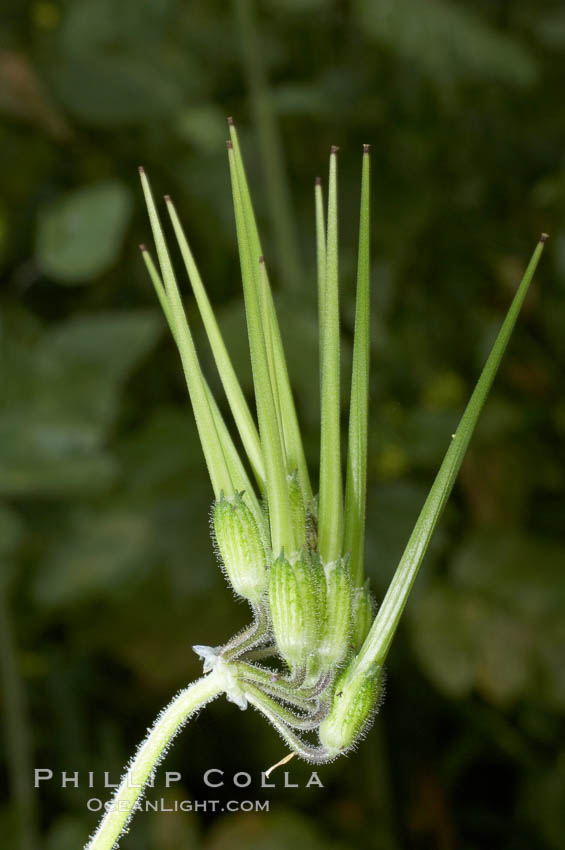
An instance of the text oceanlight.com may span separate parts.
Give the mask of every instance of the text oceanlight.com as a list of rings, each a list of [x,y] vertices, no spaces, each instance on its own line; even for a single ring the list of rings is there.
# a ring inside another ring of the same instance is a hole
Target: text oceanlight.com
[[[92,798],[87,801],[88,810],[94,812],[108,811],[133,812],[139,811],[146,812],[168,813],[181,812],[202,812],[211,813],[228,811],[229,812],[241,811],[246,812],[268,812],[270,804],[269,800],[231,800],[227,801],[211,800],[166,800],[162,798],[152,800],[148,799],[138,800],[132,805],[123,800],[114,805],[111,801],[105,802],[98,798]]]

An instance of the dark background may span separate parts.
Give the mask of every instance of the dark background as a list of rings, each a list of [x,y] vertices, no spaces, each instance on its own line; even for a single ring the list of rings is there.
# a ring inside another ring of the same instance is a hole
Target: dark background
[[[165,765],[184,774],[171,799],[271,800],[271,813],[137,815],[123,850],[184,850],[188,848],[471,848],[558,849],[565,833],[564,400],[565,332],[565,11],[562,2],[494,0],[289,0],[181,2],[177,0],[3,0],[0,60],[0,223],[1,307],[0,508],[2,691],[7,743],[1,763],[0,833],[16,850],[79,850],[99,817],[86,811],[86,799],[102,795],[102,771],[116,778],[160,708],[201,670],[192,643],[218,644],[247,622],[247,610],[234,601],[215,562],[207,530],[212,497],[176,352],[160,315],[136,245],[151,238],[137,176],[138,163],[147,168],[157,195],[173,194],[242,380],[249,388],[249,368],[225,146],[227,115],[237,120],[274,285],[311,466],[315,471],[319,429],[313,202],[313,177],[326,174],[329,145],[339,143],[344,394],[347,401],[362,143],[372,145],[372,355],[367,566],[377,598],[381,598],[540,230],[552,235],[494,388],[389,657],[387,698],[372,732],[356,753],[318,771],[325,788],[304,788],[311,767],[295,760],[287,768],[298,789],[283,788],[259,790],[259,773],[287,752],[281,740],[251,709],[244,714],[221,698],[178,738]],[[192,298],[186,297],[206,372],[218,386]],[[210,766],[226,770],[226,788],[206,790],[201,777]],[[31,791],[32,767],[52,768],[54,781]],[[81,789],[60,789],[62,770],[83,772]],[[250,789],[233,789],[230,777],[239,770],[254,776]],[[94,791],[86,787],[88,770],[98,771]]]

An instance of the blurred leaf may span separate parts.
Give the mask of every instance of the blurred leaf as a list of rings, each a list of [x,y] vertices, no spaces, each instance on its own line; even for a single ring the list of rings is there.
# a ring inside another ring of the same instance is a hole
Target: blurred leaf
[[[529,629],[523,628],[515,618],[495,605],[470,593],[439,585],[430,588],[414,606],[412,621],[413,627],[413,645],[424,670],[441,690],[452,696],[465,696],[476,686],[487,699],[503,705],[519,697],[528,685],[531,669],[533,634]]]
[[[176,61],[170,51],[163,49],[165,30],[173,3],[169,0],[140,4],[134,0],[123,0],[117,5],[109,0],[77,0],[68,6],[59,34],[61,54],[50,70],[53,86],[64,105],[80,119],[97,124],[123,124],[152,121],[169,113],[182,101],[184,89],[195,84],[198,76],[187,55],[179,55],[182,61]]]
[[[458,80],[478,78],[508,82],[523,86],[531,84],[536,77],[536,66],[529,52],[511,37],[496,31],[471,12],[450,0],[428,0],[423,4],[418,0],[358,0],[357,9],[361,28],[374,38],[386,45],[403,60],[411,63],[438,83],[444,84]]]
[[[148,122],[167,116],[182,100],[182,91],[178,82],[172,74],[167,74],[161,69],[148,66],[142,57],[107,58],[102,57],[84,58],[73,57],[53,67],[51,73],[53,85],[63,105],[81,120],[104,126]]]
[[[565,695],[565,676],[564,633],[561,624],[565,590],[561,577],[561,566],[565,561],[565,547],[529,538],[475,536],[465,543],[451,564],[450,581],[435,582],[416,600],[411,612],[413,646],[423,668],[440,689],[451,695],[463,696],[476,687],[486,699],[500,705],[507,705],[528,693],[535,694],[542,702],[563,706]]]
[[[128,313],[110,313],[72,318],[46,331],[32,344],[17,343],[5,334],[3,341],[3,355],[0,359],[0,378],[3,388],[4,405],[0,413],[0,492],[12,494],[33,493],[95,492],[107,486],[115,473],[115,462],[102,445],[106,429],[117,413],[117,393],[121,382],[153,346],[161,327],[157,315],[146,311],[132,311]]]
[[[57,543],[41,564],[33,582],[33,595],[36,603],[45,608],[50,608],[111,595],[119,589],[140,582],[148,563],[147,553],[151,540],[151,527],[147,517],[137,512],[114,509],[110,511],[80,511],[75,514],[68,534]]]
[[[188,490],[187,483],[193,476],[195,468],[202,472],[203,484],[207,481],[203,455],[191,409],[188,402],[184,410],[170,407],[161,407],[128,439],[119,448],[120,459],[127,487],[138,496],[154,496],[162,491],[169,494],[177,489],[184,493]]]
[[[147,354],[154,344],[162,328],[159,315],[154,310],[131,310],[119,312],[109,312],[85,315],[77,315],[53,327],[45,334],[38,354],[45,359],[47,367],[56,371],[61,368],[77,375],[93,375],[98,381],[103,379],[109,393],[115,390],[117,386]],[[93,410],[105,410],[97,398],[90,398]]]
[[[234,613],[233,599],[227,593],[223,599],[208,586],[206,595],[177,593],[177,583],[170,583],[167,571],[157,568],[145,574],[143,583],[138,583],[125,600],[122,595],[121,604],[127,603],[129,611],[116,622],[115,597],[106,596],[107,607],[106,618],[108,628],[104,633],[92,638],[102,649],[114,655],[125,668],[132,671],[145,687],[168,693],[201,673],[201,664],[190,648],[194,640],[223,641],[244,623]],[[185,574],[198,571],[191,569],[192,564],[185,564]],[[213,575],[219,585],[219,575]],[[149,617],[151,628],[146,628]],[[152,605],[146,605],[149,597]]]
[[[38,262],[47,275],[64,284],[83,284],[89,282],[116,262],[120,252],[124,235],[129,222],[132,206],[130,193],[125,185],[117,181],[107,181],[79,188],[56,200],[46,209],[40,211],[36,237],[36,250]]]
[[[134,46],[151,44],[157,36],[161,36],[166,28],[170,13],[175,4],[175,0],[154,0],[150,3],[139,4],[136,0],[122,0],[118,6],[107,0],[75,0],[67,8],[59,38],[66,53],[79,55],[123,44]]]
[[[82,429],[63,420],[39,424],[31,422],[22,424],[19,417],[0,417],[0,492],[11,495],[33,494],[42,495],[48,494],[57,495],[84,492],[96,493],[107,488],[114,478],[116,470],[114,462],[110,455],[95,445],[88,428]]]
[[[565,605],[565,589],[562,566],[565,562],[565,546],[560,543],[516,535],[487,534],[474,536],[460,548],[451,563],[451,572],[454,582],[467,589],[486,594],[502,607],[509,608],[515,616],[536,617],[542,618],[551,613],[562,611]]]
[[[473,633],[475,626],[475,609],[471,600],[445,587],[439,585],[429,589],[425,594],[412,608],[413,642],[415,651],[424,670],[443,691],[452,696],[461,696],[467,694],[474,685],[477,660],[476,646],[478,641]]]

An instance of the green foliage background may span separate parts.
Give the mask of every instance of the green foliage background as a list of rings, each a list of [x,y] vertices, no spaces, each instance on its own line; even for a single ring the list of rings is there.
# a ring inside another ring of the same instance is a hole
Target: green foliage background
[[[15,849],[78,850],[98,818],[85,808],[107,769],[114,780],[160,707],[200,670],[191,643],[218,644],[247,622],[246,608],[234,603],[214,559],[208,535],[209,486],[176,353],[155,303],[136,245],[150,236],[135,167],[143,162],[157,192],[173,194],[244,384],[249,388],[249,367],[224,144],[227,114],[236,116],[267,254],[271,258],[290,367],[313,469],[319,424],[312,181],[326,171],[330,143],[340,144],[341,265],[344,365],[351,347],[361,144],[371,142],[373,155],[373,332],[367,564],[374,590],[381,597],[540,230],[552,233],[543,263],[391,654],[387,698],[372,732],[356,754],[318,771],[325,788],[304,788],[311,768],[293,761],[287,770],[299,789],[284,789],[282,768],[275,789],[260,790],[260,772],[286,753],[281,741],[259,718],[219,700],[178,738],[166,765],[183,773],[182,785],[152,793],[170,799],[271,800],[271,813],[138,814],[123,850],[330,848],[557,849],[565,832],[564,403],[565,333],[565,115],[562,105],[565,19],[562,3],[501,0],[185,0],[4,0],[0,57],[0,267],[0,509],[2,700],[5,721],[0,832]],[[187,302],[207,372],[220,391],[191,298]],[[201,778],[209,767],[226,770],[226,787],[211,792]],[[31,768],[51,767],[58,781],[31,789]],[[60,789],[62,770],[82,772],[82,787]],[[251,788],[233,788],[231,778],[239,770],[253,775]],[[95,790],[86,788],[87,771],[97,772]]]

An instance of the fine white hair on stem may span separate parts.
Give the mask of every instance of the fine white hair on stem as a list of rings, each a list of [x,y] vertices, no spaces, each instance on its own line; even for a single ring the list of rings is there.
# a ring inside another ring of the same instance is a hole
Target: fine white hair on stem
[[[98,827],[85,846],[85,850],[112,850],[118,846],[120,837],[124,832],[145,790],[147,784],[166,755],[172,742],[192,716],[223,692],[225,688],[224,678],[220,671],[215,671],[199,679],[178,693],[167,706],[160,712],[145,738],[128,764],[117,789],[110,802],[105,806],[106,812]]]

